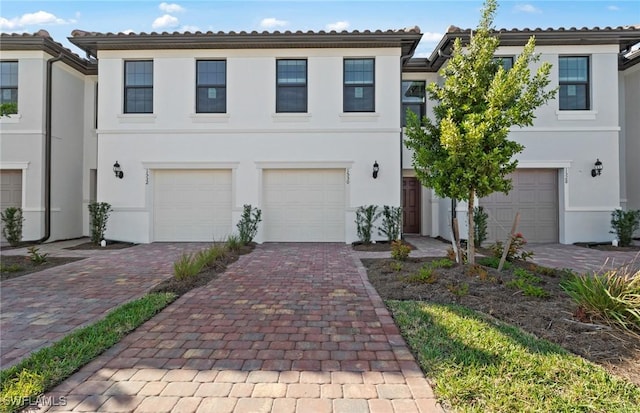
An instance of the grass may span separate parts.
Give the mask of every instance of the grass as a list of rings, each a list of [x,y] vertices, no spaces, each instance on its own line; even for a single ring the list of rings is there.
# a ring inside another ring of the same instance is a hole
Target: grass
[[[562,282],[561,286],[574,301],[590,314],[630,331],[640,332],[640,271],[634,271],[631,266],[626,266],[619,269],[609,271],[604,274],[575,274]]]
[[[78,369],[118,342],[123,337],[149,319],[172,302],[176,298],[174,294],[160,293],[153,293],[123,305],[110,313],[103,319],[91,325],[78,330],[65,337],[51,346],[37,351],[16,365],[0,372],[0,412],[10,412],[15,411],[21,407],[25,397],[36,397],[60,383]]]
[[[399,327],[427,376],[434,379],[437,397],[458,412],[636,412],[640,399],[640,388],[608,374],[604,369],[568,352],[556,345],[529,335],[516,328],[481,315],[463,307],[452,305],[442,305],[412,301],[387,301]]]
[[[21,266],[17,264],[6,265],[4,264],[0,264],[0,272],[5,273],[10,273],[22,271],[24,268]]]

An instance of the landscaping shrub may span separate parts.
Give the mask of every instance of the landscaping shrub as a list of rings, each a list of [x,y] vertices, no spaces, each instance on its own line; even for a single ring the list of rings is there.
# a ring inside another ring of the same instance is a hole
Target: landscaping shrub
[[[405,261],[408,257],[410,253],[411,249],[410,247],[399,240],[395,240],[397,241],[392,241],[391,246],[391,255],[393,259],[400,261]]]
[[[371,244],[371,236],[374,226],[373,224],[380,214],[377,211],[378,206],[374,205],[370,205],[368,206],[361,206],[357,208],[356,212],[356,216],[357,234],[361,243],[365,244]]]
[[[483,257],[478,260],[478,264],[496,269],[498,268],[500,260],[501,257],[497,257],[494,256],[490,257]],[[504,271],[505,270],[509,270],[512,266],[512,264],[508,262],[505,262],[503,266]]]
[[[634,271],[631,265],[601,274],[574,274],[560,284],[563,290],[582,308],[591,315],[619,326],[629,331],[633,330],[640,331],[640,271]]]
[[[90,230],[91,240],[95,245],[99,245],[104,238],[109,214],[112,210],[111,204],[104,202],[93,202],[88,205],[90,216]]]
[[[399,239],[401,229],[402,211],[402,207],[395,207],[384,205],[381,213],[383,218],[381,225],[378,230],[378,234],[386,236],[389,242]]]
[[[618,209],[613,211],[611,217],[611,225],[613,229],[610,233],[616,234],[620,246],[625,247],[631,245],[633,233],[640,228],[640,210],[633,210],[625,211]]]
[[[217,245],[214,245],[206,249],[197,252],[193,258],[197,262],[194,264],[194,268],[200,267],[200,269],[207,267],[212,267],[219,258],[225,256],[225,247]]]
[[[258,225],[262,220],[261,215],[261,210],[258,208],[254,208],[249,204],[245,204],[243,207],[243,212],[240,220],[237,224],[237,228],[239,232],[239,238],[242,245],[247,245],[252,242],[257,233]]]
[[[179,280],[182,280],[197,275],[203,269],[205,264],[203,258],[198,254],[190,254],[184,253],[174,264],[174,277]]]
[[[22,230],[24,219],[22,209],[15,207],[7,207],[0,215],[1,219],[4,224],[2,234],[11,246],[16,246],[22,241]]]
[[[234,234],[230,234],[227,238],[225,245],[229,250],[230,251],[235,252],[239,251],[242,246],[242,243],[239,236]]]
[[[526,296],[537,297],[541,298],[548,297],[549,293],[537,285],[541,282],[540,278],[526,270],[522,268],[516,268],[513,272],[515,279],[507,283],[507,286],[518,288]]]
[[[50,254],[44,253],[39,253],[39,248],[35,247],[36,246],[32,246],[28,248],[28,250],[29,258],[31,262],[37,265],[39,265],[47,262],[47,256]]]
[[[477,247],[481,247],[481,245],[487,238],[487,226],[488,214],[484,210],[482,206],[474,207],[474,245]]]
[[[525,261],[533,256],[535,254],[533,252],[527,251],[523,247],[528,243],[524,237],[521,233],[517,233],[512,236],[512,241],[510,245],[507,253],[506,260],[512,262],[515,260],[520,260]],[[503,253],[504,247],[500,240],[491,246],[494,257],[501,258]]]

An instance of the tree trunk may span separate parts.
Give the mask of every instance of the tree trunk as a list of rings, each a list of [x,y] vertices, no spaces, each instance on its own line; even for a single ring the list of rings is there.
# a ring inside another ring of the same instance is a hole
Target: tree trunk
[[[468,229],[467,252],[467,262],[470,264],[475,264],[475,252],[474,237],[475,239],[474,230],[474,206],[475,190],[471,189],[469,193],[468,206]]]

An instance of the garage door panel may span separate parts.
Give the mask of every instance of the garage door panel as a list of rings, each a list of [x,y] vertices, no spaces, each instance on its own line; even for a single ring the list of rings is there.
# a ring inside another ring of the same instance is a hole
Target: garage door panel
[[[154,198],[154,240],[159,241],[210,241],[222,239],[231,232],[231,170],[169,170],[155,172]]]
[[[489,241],[502,240],[506,239],[513,222],[516,212],[520,212],[520,221],[518,229],[529,242],[558,242],[558,197],[557,170],[551,169],[522,169],[515,171],[512,175],[513,188],[508,195],[502,194],[496,194],[480,199],[479,204],[483,206],[489,215],[488,228]]]
[[[263,176],[264,223],[266,241],[344,241],[344,210],[345,206],[344,183],[344,170],[265,170]]]

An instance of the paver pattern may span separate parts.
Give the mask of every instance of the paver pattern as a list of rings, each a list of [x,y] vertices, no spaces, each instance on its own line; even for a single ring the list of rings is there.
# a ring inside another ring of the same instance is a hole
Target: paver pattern
[[[626,265],[630,265],[640,271],[640,252],[636,251],[603,251],[570,245],[552,244],[534,244],[527,248],[534,252],[533,262],[545,266],[555,268],[567,268],[579,272],[599,272],[617,268]]]
[[[49,396],[66,396],[67,406],[52,407],[49,411],[220,412],[441,412],[429,385],[380,298],[367,280],[364,268],[352,254],[350,246],[335,244],[264,244],[229,267],[227,272],[204,287],[192,290],[55,389]]]
[[[124,303],[142,296],[158,283],[172,275],[172,264],[182,252],[205,248],[205,243],[160,243],[140,245],[120,250],[65,250],[64,247],[88,241],[84,239],[43,245],[40,252],[55,256],[86,257],[86,259],[70,263],[20,277],[3,281],[0,290],[0,366],[4,369],[16,363],[30,353],[63,337],[75,329],[103,318],[110,310]],[[3,251],[6,255],[26,255],[26,248]]]

